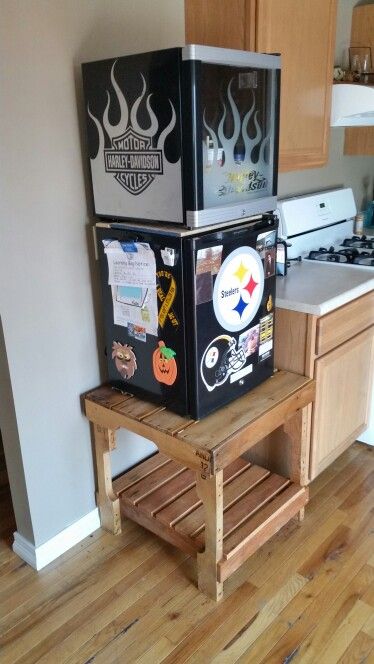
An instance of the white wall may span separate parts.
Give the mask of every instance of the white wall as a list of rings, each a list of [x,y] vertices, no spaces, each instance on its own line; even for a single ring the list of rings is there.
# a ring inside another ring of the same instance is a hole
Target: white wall
[[[16,481],[11,469],[22,459],[30,516],[28,523],[16,522],[19,532],[38,546],[95,508],[91,442],[88,423],[81,414],[79,394],[100,383],[95,317],[100,311],[93,299],[97,284],[96,266],[89,259],[91,240],[87,228],[90,212],[86,159],[81,147],[83,106],[80,71],[81,62],[133,52],[173,46],[184,41],[183,0],[2,0],[0,28],[1,93],[0,138],[2,153],[0,164],[0,312],[3,328],[17,423],[9,424],[9,411],[0,410],[0,427],[3,432],[11,483]],[[3,371],[0,378],[8,396],[10,386]]]

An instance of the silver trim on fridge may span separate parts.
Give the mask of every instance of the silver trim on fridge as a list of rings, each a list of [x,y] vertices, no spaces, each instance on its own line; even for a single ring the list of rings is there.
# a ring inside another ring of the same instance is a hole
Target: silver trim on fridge
[[[277,197],[273,196],[263,198],[224,207],[216,207],[204,210],[191,211],[189,210],[186,211],[186,225],[190,228],[199,228],[228,221],[237,220],[238,222],[247,217],[257,214],[271,212],[277,208]]]
[[[266,69],[281,69],[281,57],[277,55],[273,55],[260,53],[215,47],[196,45],[193,44],[182,47],[182,60],[198,60],[206,63],[250,67],[256,67]]]

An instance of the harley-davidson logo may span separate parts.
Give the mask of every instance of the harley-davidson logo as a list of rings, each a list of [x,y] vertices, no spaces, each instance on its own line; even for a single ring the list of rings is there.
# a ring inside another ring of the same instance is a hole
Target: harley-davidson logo
[[[112,149],[104,149],[105,168],[106,172],[115,174],[115,179],[128,191],[132,194],[137,195],[144,191],[152,182],[156,175],[163,174],[162,150],[158,149],[153,149],[151,138],[137,133],[132,127],[128,127],[122,135],[112,139]]]

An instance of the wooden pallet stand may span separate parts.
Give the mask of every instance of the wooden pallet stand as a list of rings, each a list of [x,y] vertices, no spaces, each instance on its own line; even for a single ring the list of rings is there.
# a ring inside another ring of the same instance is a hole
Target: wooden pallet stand
[[[98,489],[97,499],[103,527],[115,534],[121,533],[121,521],[126,516],[184,551],[197,557],[199,589],[216,600],[222,598],[224,581],[253,553],[294,516],[301,518],[308,499],[307,476],[307,437],[310,415],[309,405],[314,399],[315,385],[313,380],[281,370],[270,379],[249,393],[201,421],[195,421],[175,414],[164,408],[103,386],[85,395],[85,413],[94,426]],[[159,452],[142,462],[113,481],[111,475],[110,452],[115,446],[115,430],[124,428],[148,438],[158,446]],[[287,433],[288,441],[289,479],[245,460],[242,456],[261,439],[281,425]]]

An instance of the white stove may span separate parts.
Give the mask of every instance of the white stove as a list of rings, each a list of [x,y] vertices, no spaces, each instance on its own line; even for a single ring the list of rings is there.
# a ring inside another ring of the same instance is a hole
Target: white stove
[[[289,246],[288,257],[291,262],[295,260],[315,260],[330,263],[337,263],[351,266],[374,267],[374,237],[353,235],[353,218],[356,213],[356,207],[351,189],[337,189],[306,196],[280,201],[278,209],[280,220],[280,236],[287,240]]]
[[[360,270],[374,268],[374,237],[353,235],[353,219],[357,212],[352,190],[348,188],[340,188],[278,201],[279,229],[279,237],[287,242],[288,252],[288,264],[289,274],[292,275],[292,267],[295,262],[306,261],[321,261],[325,265],[330,265],[332,270],[342,266],[352,270]],[[358,439],[364,442],[374,445],[374,390],[369,427]]]

